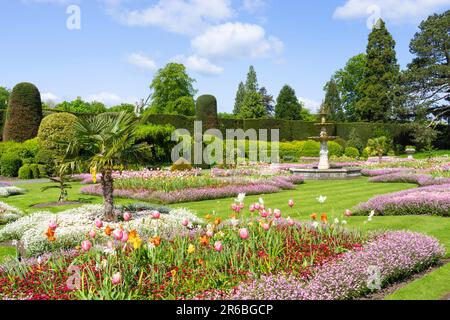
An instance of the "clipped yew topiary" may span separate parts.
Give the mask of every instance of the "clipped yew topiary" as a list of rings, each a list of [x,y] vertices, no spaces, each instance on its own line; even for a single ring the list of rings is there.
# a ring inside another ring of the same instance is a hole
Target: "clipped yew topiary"
[[[1,175],[5,177],[17,177],[18,175],[19,169],[21,168],[22,164],[22,160],[18,155],[14,153],[9,152],[4,154],[3,154],[0,159]]]
[[[6,114],[6,119],[3,132],[3,141],[10,141],[23,142],[36,137],[42,118],[42,105],[40,93],[36,86],[30,83],[20,83],[14,87],[11,93]]]
[[[74,126],[75,122],[77,121],[77,117],[75,115],[67,113],[56,113],[48,116],[43,119],[38,132],[38,140],[42,148],[51,154],[61,156],[63,155],[67,147],[67,143],[73,138]]]
[[[217,101],[215,97],[211,95],[205,95],[198,97],[197,101],[196,110],[196,121],[202,121],[204,130],[213,129],[219,129],[218,119],[217,106]]]

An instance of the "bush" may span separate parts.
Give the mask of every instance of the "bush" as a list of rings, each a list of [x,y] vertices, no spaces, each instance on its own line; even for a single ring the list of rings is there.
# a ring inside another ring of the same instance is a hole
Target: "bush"
[[[35,138],[38,132],[39,126],[42,119],[42,104],[39,90],[32,83],[20,83],[14,87],[10,96],[3,133],[3,141],[9,141],[24,142],[24,141]]]
[[[39,179],[40,177],[39,165],[37,164],[31,164],[30,167],[30,169],[32,173],[33,179]]]
[[[354,127],[350,133],[349,138],[349,139],[347,142],[347,147],[351,147],[355,148],[359,151],[363,150],[364,146],[364,145],[357,132],[355,128]]]
[[[39,178],[47,178],[48,174],[47,171],[47,167],[44,165],[38,164]]]
[[[191,97],[186,96],[184,97],[179,98],[175,101],[167,103],[166,111],[170,114],[175,114],[187,116],[194,116],[195,114],[195,102],[193,98]]]
[[[61,156],[65,153],[66,145],[72,138],[74,130],[73,127],[76,121],[77,121],[77,117],[71,114],[67,113],[55,113],[44,118],[39,128],[38,136],[38,140],[40,144],[46,151],[53,155],[57,156]]]
[[[337,138],[336,138],[335,142],[337,143],[345,149],[347,147],[347,143],[343,138],[339,137]]]
[[[168,125],[154,125],[151,124],[147,125],[142,125],[138,126],[136,132],[137,142],[146,142],[150,146],[151,150],[152,158],[147,160],[148,162],[159,163],[166,163],[170,162],[171,156],[171,149],[175,146],[175,142],[171,140],[171,136],[175,129],[175,127]]]
[[[347,147],[345,150],[345,156],[348,157],[356,159],[359,158],[360,154],[359,150],[357,148],[351,147]]]
[[[328,144],[329,156],[340,157],[344,154],[344,147],[343,147],[339,144],[333,141],[330,141]]]
[[[320,154],[320,143],[315,141],[309,140],[304,142],[303,148],[300,154],[301,157],[318,157]]]
[[[18,172],[20,168],[22,165],[22,160],[17,154],[13,153],[4,153],[0,159],[1,175],[5,177],[16,177],[18,176]]]
[[[32,179],[33,179],[33,175],[32,171],[30,167],[30,165],[26,164],[19,169],[18,174],[19,179],[25,180]]]
[[[219,127],[218,123],[217,106],[217,101],[215,97],[211,95],[204,95],[197,98],[196,115],[196,119],[203,122],[203,127],[205,130],[212,129],[218,129]]]

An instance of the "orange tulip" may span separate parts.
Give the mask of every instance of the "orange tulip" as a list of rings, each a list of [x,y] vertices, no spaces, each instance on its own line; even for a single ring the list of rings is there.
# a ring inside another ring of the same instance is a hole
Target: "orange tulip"
[[[321,220],[323,223],[327,223],[328,221],[327,215],[324,213],[321,215]]]
[[[107,236],[111,236],[111,235],[114,230],[114,228],[112,228],[109,226],[108,225],[105,229],[105,233]]]
[[[310,216],[312,220],[316,220],[317,218],[317,214],[316,213],[312,213],[314,214],[310,214],[312,215]]]
[[[206,236],[202,236],[199,241],[200,241],[200,244],[204,246],[210,245],[209,244],[209,240],[208,236],[204,235]]]
[[[220,225],[221,221],[221,218],[216,218],[214,223],[216,226]]]
[[[155,237],[151,239],[150,238],[150,243],[151,243],[156,247],[160,246],[161,244],[161,238],[158,236]]]
[[[52,242],[56,241],[55,232],[53,229],[49,228],[48,229],[46,233],[45,232],[46,237],[47,235],[48,241]]]

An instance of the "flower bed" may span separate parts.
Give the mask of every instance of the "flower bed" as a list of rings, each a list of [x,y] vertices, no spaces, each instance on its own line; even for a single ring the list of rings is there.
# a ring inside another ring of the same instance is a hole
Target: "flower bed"
[[[370,182],[381,183],[412,183],[416,184],[420,186],[426,186],[439,185],[450,184],[450,178],[444,178],[434,177],[430,175],[418,174],[395,173],[393,174],[389,174],[373,177],[369,179]]]
[[[373,210],[379,215],[427,215],[450,216],[450,184],[445,185],[438,185],[418,188],[379,196],[375,197],[364,203],[358,204],[356,214],[364,215]]]
[[[374,177],[386,175],[400,173],[411,172],[414,170],[407,168],[386,168],[382,169],[363,169],[360,173],[364,176],[370,177]]]
[[[0,202],[0,224],[6,224],[17,220],[23,216],[23,212],[18,209],[7,204],[2,202]]]
[[[340,300],[357,298],[390,284],[414,273],[422,271],[435,264],[445,255],[445,250],[436,239],[417,233],[399,231],[401,232],[389,232],[380,236],[366,244],[361,249],[346,253],[337,259],[326,263],[316,268],[310,280],[306,282],[290,275],[274,275],[264,276],[251,282],[242,284],[227,294],[217,294],[217,298],[244,300]]]
[[[276,176],[268,178],[264,178],[254,179],[246,177],[238,178],[239,177],[223,178],[223,183],[220,185],[193,188],[189,186],[179,190],[163,191],[160,190],[154,191],[139,187],[127,189],[119,182],[115,188],[114,195],[118,197],[129,198],[138,200],[157,201],[167,204],[215,199],[232,197],[240,193],[244,193],[252,195],[276,193],[285,190],[290,190],[294,189],[296,184],[300,184],[304,182],[303,177],[296,175],[288,176]],[[100,196],[102,193],[101,187],[97,185],[92,185],[81,188],[81,193]]]
[[[3,198],[16,195],[24,194],[25,192],[25,190],[14,186],[3,186],[5,187],[0,187],[0,198],[3,197]]]

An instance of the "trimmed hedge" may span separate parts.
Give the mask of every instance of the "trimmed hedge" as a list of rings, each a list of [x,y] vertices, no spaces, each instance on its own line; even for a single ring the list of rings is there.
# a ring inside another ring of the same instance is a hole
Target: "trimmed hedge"
[[[25,164],[19,169],[18,174],[19,179],[26,180],[33,179],[33,173],[29,164]]]
[[[43,119],[39,128],[38,136],[38,140],[40,144],[44,149],[52,154],[62,156],[64,155],[65,149],[68,147],[63,143],[68,143],[73,137],[74,130],[73,127],[77,120],[77,117],[69,113],[56,113],[48,116]]]
[[[351,158],[355,158],[355,159],[359,158],[360,154],[359,150],[357,148],[351,147],[347,147],[345,150],[345,156]]]
[[[22,160],[17,153],[8,152],[4,154],[3,154],[0,159],[1,175],[5,177],[17,177],[18,175],[19,170],[22,165]]]

